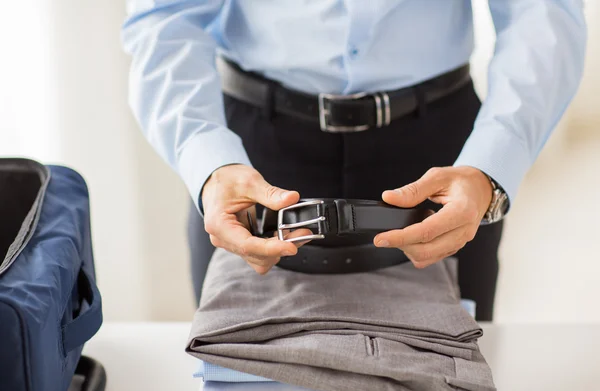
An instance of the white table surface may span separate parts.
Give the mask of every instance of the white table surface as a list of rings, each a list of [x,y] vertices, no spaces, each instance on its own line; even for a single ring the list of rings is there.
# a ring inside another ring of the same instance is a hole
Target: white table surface
[[[491,367],[498,390],[589,391],[600,391],[600,325],[549,325],[543,324],[521,325],[497,325],[483,324],[484,336],[480,341],[481,350]],[[105,366],[108,377],[107,391],[165,391],[199,391],[203,381],[191,377],[198,367],[197,360],[185,353],[184,349],[190,328],[190,323],[105,323],[97,335],[85,345],[84,353],[98,360]],[[250,386],[226,388],[228,390],[249,390]],[[224,388],[206,386],[206,391],[216,391]]]

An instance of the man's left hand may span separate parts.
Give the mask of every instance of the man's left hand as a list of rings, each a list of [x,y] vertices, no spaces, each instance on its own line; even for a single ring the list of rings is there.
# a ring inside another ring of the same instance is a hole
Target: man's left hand
[[[400,230],[394,230],[378,234],[374,239],[374,244],[379,247],[394,247],[402,250],[417,268],[423,268],[454,254],[474,238],[482,219],[490,204],[492,196],[492,186],[486,175],[475,167],[455,167],[433,168],[418,180],[398,189],[385,191],[382,196],[385,202],[400,207],[411,208],[416,206],[427,199],[443,205],[439,211],[422,221]]]

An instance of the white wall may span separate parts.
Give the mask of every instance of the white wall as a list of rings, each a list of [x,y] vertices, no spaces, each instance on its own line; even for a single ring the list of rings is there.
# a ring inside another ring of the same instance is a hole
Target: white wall
[[[96,2],[20,0],[0,3],[0,46],[15,54],[15,61],[0,61],[0,153],[18,154],[73,166],[86,177],[91,191],[93,230],[98,276],[103,295],[106,320],[190,320],[194,307],[189,277],[185,225],[189,197],[179,179],[156,155],[143,138],[133,121],[126,103],[128,60],[120,48],[119,29],[125,15],[122,2]],[[600,18],[598,2],[587,2],[590,24],[590,54],[583,88],[574,105],[525,181],[509,217],[501,252],[502,262],[496,317],[500,322],[575,321],[599,322],[600,311],[595,299],[600,296],[600,258],[596,245],[600,212],[596,194],[600,193],[597,171],[600,167],[597,98],[600,82],[596,73],[600,59]],[[476,1],[478,47],[473,59],[473,69],[478,91],[485,96],[485,69],[493,48],[493,32],[485,2]],[[30,22],[25,27],[20,21],[24,14]],[[16,31],[21,31],[18,41],[13,39]]]
[[[57,77],[60,86],[56,98],[60,103],[57,127],[59,133],[63,134],[64,148],[61,159],[79,169],[88,179],[92,195],[94,239],[100,285],[104,296],[107,319],[131,320],[136,319],[189,319],[193,309],[192,296],[187,270],[187,254],[184,225],[189,196],[178,178],[157,156],[146,142],[133,120],[127,105],[127,78],[128,60],[121,50],[119,34],[124,17],[124,5],[116,2],[75,2],[65,0],[54,3],[53,12]]]
[[[600,189],[600,113],[596,96],[600,83],[597,71],[600,65],[600,3],[587,1],[586,14],[589,26],[588,54],[584,77],[578,95],[524,181],[507,221],[500,253],[501,265],[497,296],[495,319],[499,322],[600,322],[600,306],[597,301],[600,296],[600,255],[597,242],[600,237],[600,205],[598,196]],[[473,71],[477,89],[481,97],[486,97],[486,67],[493,52],[494,32],[486,2],[474,1],[477,48],[473,56]]]
[[[57,87],[54,78],[55,71],[50,60],[53,54],[50,45],[51,40],[48,34],[52,29],[48,15],[49,3],[37,4],[36,0],[23,0],[16,6],[7,2],[0,2],[0,47],[2,51],[0,66],[0,156],[19,154],[37,156],[41,159],[51,159],[59,155],[60,140],[45,129],[48,123],[55,121],[56,101],[50,98]],[[26,14],[30,23],[25,27],[21,21]],[[34,143],[26,141],[29,139],[36,139]]]
[[[146,142],[132,119],[127,103],[127,77],[128,59],[121,51],[119,34],[125,7],[121,2],[83,2],[64,0],[41,2],[34,0],[0,3],[0,47],[11,56],[3,56],[0,66],[0,155],[21,155],[74,167],[86,178],[91,194],[92,229],[98,278],[104,301],[104,311],[106,320],[189,319],[194,308],[187,270],[188,258],[184,226],[189,197],[179,179],[156,155]]]

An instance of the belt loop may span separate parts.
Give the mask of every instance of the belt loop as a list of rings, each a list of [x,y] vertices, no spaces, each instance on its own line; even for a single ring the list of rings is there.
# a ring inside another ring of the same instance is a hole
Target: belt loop
[[[265,98],[265,103],[263,107],[263,115],[267,120],[271,121],[274,115],[275,103],[275,87],[273,83],[267,83],[267,92]]]
[[[418,117],[423,118],[426,114],[426,108],[427,104],[425,100],[424,92],[420,86],[415,86],[414,89],[415,94],[417,102],[417,113]]]

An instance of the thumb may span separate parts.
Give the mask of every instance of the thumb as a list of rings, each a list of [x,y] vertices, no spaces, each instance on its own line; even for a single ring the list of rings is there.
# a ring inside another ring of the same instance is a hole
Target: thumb
[[[262,179],[256,181],[254,185],[250,188],[250,192],[248,195],[252,200],[272,210],[277,210],[289,206],[298,202],[300,197],[299,193],[295,191],[285,190],[270,184],[261,178]]]
[[[383,191],[382,198],[386,203],[400,207],[409,208],[415,207],[437,193],[444,188],[445,184],[444,176],[439,174],[439,169],[434,169],[429,171],[419,179],[400,188],[393,190]]]

